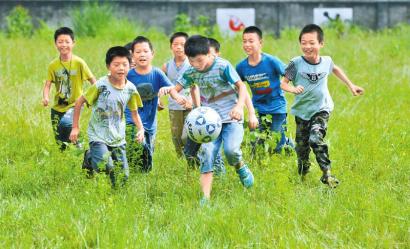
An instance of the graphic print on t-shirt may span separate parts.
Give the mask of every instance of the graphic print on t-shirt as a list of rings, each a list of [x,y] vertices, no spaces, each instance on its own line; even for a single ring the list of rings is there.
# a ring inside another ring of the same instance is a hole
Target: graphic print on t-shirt
[[[104,130],[108,133],[110,126],[115,126],[115,130],[119,130],[123,114],[121,110],[123,110],[122,104],[118,102],[114,99],[110,99],[109,97],[111,93],[106,86],[100,86],[99,93],[100,91],[95,111],[99,115],[97,115],[99,123],[101,123],[103,127],[109,128]],[[109,134],[103,134],[107,137],[109,137]]]
[[[156,93],[155,92],[152,84],[150,83],[141,83],[136,86],[142,100],[143,101],[151,100],[156,97]]]
[[[326,72],[316,73],[309,73],[301,72],[301,76],[306,79],[308,80],[313,84],[317,83],[320,80],[326,76],[327,74]]]

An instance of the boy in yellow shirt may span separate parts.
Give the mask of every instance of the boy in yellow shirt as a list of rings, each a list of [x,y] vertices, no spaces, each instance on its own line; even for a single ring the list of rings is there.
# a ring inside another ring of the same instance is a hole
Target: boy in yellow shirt
[[[51,84],[54,84],[56,88],[56,92],[54,98],[54,103],[51,109],[51,118],[52,126],[55,138],[60,147],[61,151],[65,149],[66,145],[69,141],[69,136],[72,128],[73,116],[73,109],[75,102],[83,93],[83,81],[88,80],[92,85],[96,82],[95,78],[86,63],[79,57],[73,54],[72,50],[75,44],[73,31],[67,27],[61,27],[55,31],[54,38],[56,47],[59,52],[59,57],[54,59],[49,65],[48,68],[47,78],[44,86],[42,103],[45,107],[49,105],[49,99]]]

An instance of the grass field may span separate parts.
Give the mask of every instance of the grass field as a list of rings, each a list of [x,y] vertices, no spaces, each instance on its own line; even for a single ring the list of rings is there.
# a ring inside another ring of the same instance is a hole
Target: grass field
[[[249,190],[242,187],[233,169],[229,168],[225,177],[215,179],[211,207],[200,208],[199,172],[187,169],[186,162],[176,157],[171,140],[167,110],[160,112],[153,171],[148,174],[133,173],[126,187],[113,191],[105,175],[89,180],[81,170],[82,152],[73,149],[64,153],[59,152],[54,142],[50,122],[50,109],[41,106],[42,89],[48,63],[57,55],[52,38],[10,39],[0,36],[0,238],[0,248],[410,248],[410,107],[410,27],[402,26],[396,29],[377,32],[354,30],[339,39],[333,30],[326,30],[326,42],[322,54],[332,56],[336,64],[344,69],[354,83],[365,88],[366,92],[363,97],[352,97],[347,88],[332,75],[328,84],[335,103],[335,109],[331,116],[327,138],[333,163],[333,172],[341,181],[341,186],[332,191],[319,182],[320,170],[316,164],[303,183],[296,174],[296,156],[272,155],[259,155],[260,160],[256,161],[249,152],[249,146],[244,142],[244,155],[255,175],[255,186]],[[135,35],[131,34],[128,40],[103,37],[78,39],[74,52],[84,58],[96,76],[105,75],[104,55],[109,46],[126,44]],[[298,31],[284,31],[280,39],[266,38],[264,51],[276,55],[285,62],[300,54],[297,39]],[[154,64],[159,67],[170,55],[166,36],[158,32],[145,34],[152,39],[156,50]],[[236,64],[244,55],[241,51],[241,39],[222,41],[222,56]],[[294,138],[295,130],[294,117],[289,116],[289,132]],[[85,132],[89,110],[85,108],[81,131]],[[287,95],[290,104],[293,96]]]

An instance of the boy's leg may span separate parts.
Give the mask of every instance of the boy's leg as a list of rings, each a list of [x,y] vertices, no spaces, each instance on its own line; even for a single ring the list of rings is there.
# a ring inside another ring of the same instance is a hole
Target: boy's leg
[[[254,184],[254,178],[252,173],[242,159],[242,152],[240,147],[243,139],[244,131],[242,123],[232,122],[234,123],[224,123],[222,129],[221,134],[223,142],[225,155],[229,164],[235,167],[241,181],[244,186],[248,188]]]
[[[201,169],[200,167],[201,174],[200,179],[201,189],[203,193],[204,197],[205,198],[209,200],[212,187],[213,173],[213,166],[215,159],[215,157],[220,148],[222,140],[221,134],[217,139],[213,142],[202,144],[202,146],[200,152],[200,157]]]
[[[60,147],[61,150],[64,150],[66,147],[62,141],[60,137],[59,127],[60,121],[64,113],[58,112],[53,109],[51,109],[51,122],[54,135],[56,142]]]
[[[66,111],[62,117],[61,116],[60,122],[58,126],[58,130],[60,138],[61,141],[66,142],[70,142],[69,138],[72,128],[73,122],[73,118],[74,108],[70,108],[70,109]]]
[[[188,137],[186,143],[184,147],[184,154],[188,164],[191,168],[195,168],[199,166],[200,164],[200,157],[199,153],[198,153],[201,147],[201,144],[195,142]]]
[[[310,122],[302,119],[296,116],[295,118],[296,126],[296,146],[295,148],[298,160],[298,172],[300,175],[304,175],[308,173],[309,172],[310,164],[309,157],[310,149],[309,142]]]
[[[117,165],[121,166],[121,168],[124,174],[123,180],[122,184],[125,184],[129,176],[129,171],[128,164],[127,160],[126,153],[125,145],[121,145],[123,146],[120,146],[112,148],[112,157],[115,166]],[[113,170],[112,176],[110,175],[111,180],[114,186],[115,184],[115,170]]]
[[[182,132],[184,124],[184,111],[182,110],[169,110],[169,114],[171,129],[172,141],[174,145],[177,156],[180,157],[183,155],[183,149]]]
[[[223,175],[227,172],[226,171],[223,158],[222,157],[222,147],[218,152],[215,158],[214,163],[214,171],[215,175]]]
[[[98,173],[99,173],[101,168],[104,167],[106,170],[113,167],[112,162],[111,153],[107,145],[101,142],[90,142],[89,146],[90,146],[91,165],[94,171]]]
[[[155,134],[150,134],[149,132],[145,131],[144,136],[143,148],[142,159],[141,171],[145,173],[147,173],[151,171],[153,166],[153,159],[152,161],[153,156],[154,146],[154,142]]]
[[[317,163],[318,163],[322,171],[326,171],[330,169],[331,162],[329,158],[328,147],[324,139],[326,135],[327,129],[327,125],[329,117],[329,113],[325,112],[319,112],[312,117],[310,121],[309,144],[316,156]]]
[[[279,114],[272,114],[272,121],[270,129],[276,136],[277,137],[277,141],[275,149],[275,153],[280,153],[282,149],[285,145],[288,145],[293,148],[294,146],[293,142],[288,138],[286,137],[287,125],[287,119],[286,121],[287,116],[284,112]]]
[[[137,130],[136,126],[132,124],[127,124],[126,129],[126,151],[127,159],[129,167],[134,171],[135,171],[139,170],[142,164],[142,158],[143,148],[141,144],[135,141],[135,138]]]

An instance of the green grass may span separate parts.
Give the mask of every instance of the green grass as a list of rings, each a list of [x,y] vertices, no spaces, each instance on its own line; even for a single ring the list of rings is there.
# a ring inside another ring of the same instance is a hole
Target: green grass
[[[52,37],[9,40],[0,35],[0,130],[0,248],[249,248],[410,248],[410,156],[409,117],[410,99],[408,95],[410,84],[410,27],[404,26],[391,30],[376,32],[355,30],[339,39],[333,30],[326,30],[326,43],[322,54],[332,56],[336,64],[342,67],[355,83],[365,88],[366,92],[363,97],[352,97],[347,88],[332,75],[329,84],[336,108],[331,116],[327,135],[334,172],[342,182],[339,188],[331,191],[319,182],[320,170],[316,164],[304,183],[296,176],[296,156],[266,155],[257,162],[251,157],[248,146],[244,143],[244,159],[250,163],[256,179],[255,187],[248,190],[242,187],[233,169],[229,168],[225,178],[215,178],[211,206],[207,208],[200,208],[199,172],[187,169],[186,163],[176,157],[172,145],[167,111],[160,112],[153,171],[147,175],[132,174],[127,187],[114,191],[110,189],[109,180],[103,175],[91,180],[86,179],[80,168],[82,153],[74,150],[61,154],[54,143],[49,116],[50,110],[41,106],[42,88],[48,64],[56,55]],[[109,46],[123,45],[133,38],[132,34],[124,40],[107,37],[78,39],[74,52],[84,58],[97,77],[105,74],[104,55]],[[281,39],[265,38],[265,50],[286,61],[300,54],[297,41],[298,31],[290,30],[283,33]],[[145,34],[153,40],[156,50],[154,64],[159,67],[170,55],[166,35],[153,31]],[[243,56],[240,38],[222,41],[222,55],[235,65]],[[85,132],[89,110],[85,108],[81,131]],[[294,138],[295,128],[293,117],[289,116],[290,133]],[[287,95],[290,104],[293,97]]]

